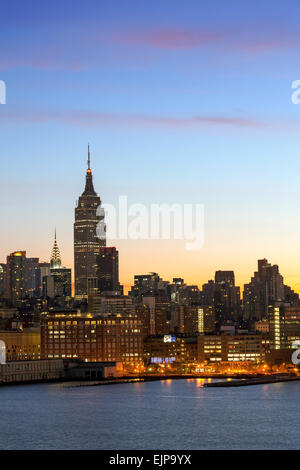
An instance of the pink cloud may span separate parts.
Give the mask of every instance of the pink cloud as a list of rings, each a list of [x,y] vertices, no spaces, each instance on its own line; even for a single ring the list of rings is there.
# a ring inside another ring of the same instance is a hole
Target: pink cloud
[[[300,38],[298,33],[292,34],[286,31],[280,31],[273,25],[267,25],[246,30],[242,28],[220,32],[221,31],[215,31],[187,30],[171,29],[166,29],[142,31],[125,31],[121,33],[116,33],[111,36],[113,40],[125,45],[146,45],[154,48],[167,49],[190,49],[199,47],[216,46],[221,50],[232,51],[239,50],[257,53],[267,52],[272,50],[276,50],[281,48],[296,47],[300,44]]]
[[[190,129],[205,126],[229,126],[243,128],[266,128],[266,124],[255,120],[239,117],[217,116],[205,116],[182,117],[124,114],[116,113],[114,114],[88,111],[31,111],[17,110],[13,112],[11,111],[0,113],[0,122],[3,124],[14,124],[19,122],[30,123],[38,123],[57,122],[73,126],[88,127],[101,127],[106,126],[130,128],[146,127],[153,128],[175,128]]]
[[[145,66],[161,59],[156,50],[170,50],[183,52],[199,48],[212,51],[217,57],[229,53],[240,52],[250,54],[259,54],[284,48],[297,48],[300,43],[300,34],[296,31],[283,30],[277,24],[268,24],[264,25],[246,26],[241,25],[229,30],[185,29],[171,28],[141,30],[137,29],[108,31],[99,32],[98,27],[79,31],[57,29],[54,36],[49,33],[44,37],[36,36],[36,41],[30,40],[25,37],[23,42],[15,45],[13,41],[1,52],[0,71],[17,67],[25,67],[49,70],[63,70],[78,71],[114,65],[137,66]]]
[[[141,44],[151,46],[158,48],[175,49],[189,49],[189,48],[202,46],[214,43],[222,38],[222,34],[215,32],[203,32],[195,30],[186,30],[166,29],[162,30],[142,31],[117,33],[113,38],[124,44]]]

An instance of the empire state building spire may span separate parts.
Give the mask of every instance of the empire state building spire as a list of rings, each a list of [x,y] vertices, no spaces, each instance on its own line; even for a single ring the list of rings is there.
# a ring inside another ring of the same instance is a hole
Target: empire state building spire
[[[86,174],[86,183],[84,193],[83,191],[82,195],[97,196],[96,192],[95,192],[93,184],[92,171],[90,167],[90,148],[88,143],[88,159],[87,164],[88,166]]]
[[[90,170],[90,148],[88,143],[88,163],[87,161],[88,165],[88,170]]]
[[[88,155],[86,175],[86,182],[84,191],[78,200],[75,210],[74,237],[74,252],[75,284],[75,295],[76,299],[80,299],[87,298],[90,293],[98,292],[98,259],[101,246],[106,246],[106,240],[98,238],[97,231],[97,225],[104,220],[104,216],[99,209],[101,209],[101,200],[98,194],[94,190],[90,156],[90,147],[88,144]]]

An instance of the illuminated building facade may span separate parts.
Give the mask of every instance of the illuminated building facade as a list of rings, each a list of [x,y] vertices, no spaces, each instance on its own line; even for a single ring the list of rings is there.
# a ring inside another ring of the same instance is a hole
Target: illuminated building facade
[[[268,311],[269,329],[270,345],[270,349],[291,349],[294,341],[300,340],[300,306],[296,307],[286,303],[276,303],[275,305],[269,306]]]
[[[157,363],[165,364],[178,363],[197,362],[197,336],[175,335],[159,335],[161,336],[148,337],[144,342],[144,359],[146,364]]]
[[[97,258],[99,254],[100,247],[106,245],[105,235],[101,240],[97,235],[97,225],[101,222],[104,229],[104,212],[101,208],[101,200],[94,190],[92,172],[90,165],[90,153],[88,149],[88,166],[86,174],[86,182],[84,191],[79,198],[75,211],[74,236],[74,255],[75,277],[75,297],[78,299],[88,298],[88,293],[97,293],[98,289],[98,267]]]
[[[55,315],[43,315],[41,322],[41,349],[43,358],[74,358],[81,359],[87,362],[102,361],[121,361],[125,367],[130,368],[143,362],[143,349],[142,326],[141,321],[135,316],[131,316],[123,317],[115,315],[104,317],[98,317],[90,315],[78,314],[69,315],[56,313]]]
[[[184,333],[189,334],[196,334],[215,333],[215,310],[213,306],[180,306],[179,308],[181,320],[184,326]]]
[[[94,314],[101,314],[105,315],[110,314],[120,314],[121,316],[125,316],[134,314],[135,310],[131,297],[124,295],[112,295],[109,293],[104,293],[101,295],[90,295],[88,299],[88,309],[89,313]]]
[[[26,280],[26,273],[27,269],[26,258],[26,251],[16,251],[7,256],[7,262],[6,285],[6,290],[7,298],[14,304],[15,304],[25,298],[27,285]]]
[[[9,363],[11,361],[30,360],[35,360],[40,359],[40,343],[41,345],[40,328],[26,328],[22,330],[4,330],[0,331],[0,340],[4,341],[6,348],[6,359]]]
[[[269,342],[266,335],[258,334],[250,334],[230,335],[222,334],[220,335],[210,335],[198,336],[198,361],[202,362],[206,361],[211,362],[245,362],[243,361],[257,362],[264,361],[269,346]]]
[[[265,334],[269,333],[269,323],[267,319],[263,319],[263,320],[258,321],[254,323],[254,330],[258,332],[265,333]]]
[[[58,245],[56,235],[56,230],[55,228],[54,242],[51,254],[50,263],[50,268],[53,269],[57,269],[61,268],[61,263],[62,265],[60,251]]]

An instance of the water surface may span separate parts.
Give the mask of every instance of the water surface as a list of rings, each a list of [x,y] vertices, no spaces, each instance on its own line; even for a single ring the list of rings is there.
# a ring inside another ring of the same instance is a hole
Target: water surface
[[[0,418],[1,424],[0,449],[152,449],[157,450],[174,449],[300,449],[300,382],[281,383],[234,388],[202,388],[203,381],[191,379],[187,380],[170,380],[142,383],[84,387],[66,387],[61,384],[48,384],[0,387]]]

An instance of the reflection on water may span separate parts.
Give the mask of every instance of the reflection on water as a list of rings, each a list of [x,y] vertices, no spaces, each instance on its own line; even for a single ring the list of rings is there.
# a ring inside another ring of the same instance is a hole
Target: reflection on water
[[[212,379],[165,380],[155,382],[85,387],[66,387],[61,384],[32,385],[0,388],[1,426],[0,449],[202,449],[298,449],[300,445],[300,430],[298,425],[300,382],[261,385],[248,387],[210,388],[203,387],[205,382]]]

